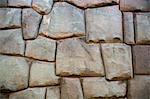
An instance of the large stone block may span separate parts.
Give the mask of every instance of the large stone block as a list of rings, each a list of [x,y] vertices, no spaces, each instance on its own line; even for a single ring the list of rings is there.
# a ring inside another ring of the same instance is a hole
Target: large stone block
[[[81,86],[79,78],[63,78],[61,84],[61,99],[83,99],[83,95]]]
[[[131,47],[125,44],[119,43],[104,43],[106,44],[102,44],[102,53],[104,61],[104,64],[106,72],[106,78],[110,80],[122,80],[132,78],[133,74],[132,67],[132,60]]]
[[[19,7],[31,7],[31,4],[32,0],[8,0],[8,6]]]
[[[20,57],[7,56],[1,55],[0,56],[0,91],[4,92],[9,91],[15,91],[20,90],[26,88],[27,88],[28,84],[28,77],[29,67],[25,59]]]
[[[86,25],[87,33],[86,37],[88,42],[122,42],[123,37],[122,32],[122,15],[120,11],[118,6],[110,6],[108,7],[104,7],[92,9],[87,9],[86,12]]]
[[[89,78],[83,78],[82,84],[83,82],[83,88],[85,99],[100,99],[98,98],[106,99],[103,97],[121,97],[126,95],[126,83],[122,81],[108,81],[104,79],[106,78],[96,77],[92,77],[94,78],[87,77]]]
[[[28,9],[23,9],[22,13],[23,15],[22,14],[23,17],[22,18],[23,32],[24,39],[33,39],[37,37],[38,33],[39,25],[42,18],[42,16],[32,9],[30,8],[26,8]]]
[[[32,67],[31,65],[30,76],[30,80],[29,82],[30,86],[42,86],[55,85],[59,83],[59,76],[58,78],[55,74],[55,68],[54,63],[42,62],[33,62]]]
[[[49,61],[53,61],[55,60],[55,56],[56,42],[53,40],[40,36],[37,38],[37,39],[25,42],[27,43],[26,47],[26,51],[25,55],[28,57],[31,57],[36,59]]]
[[[60,99],[60,88],[56,86],[57,87],[53,86],[55,87],[48,87],[47,90],[46,99]]]
[[[58,44],[57,50],[56,63],[56,73],[57,75],[66,76],[78,75],[83,76],[104,76],[104,71],[101,57],[100,48],[99,44],[86,44],[83,40],[75,38],[71,39],[67,39]]]
[[[9,30],[0,30],[0,44],[1,48],[0,49],[0,53],[9,54],[18,54],[23,55],[24,54],[25,42],[23,40],[22,36],[21,29],[13,29]]]
[[[0,28],[12,28],[21,27],[21,9],[13,8],[0,8]]]
[[[78,36],[85,35],[85,31],[84,16],[84,11],[73,6],[64,2],[57,2],[59,3],[55,3],[53,8],[50,14],[49,15],[45,15],[41,24],[40,30],[40,34],[43,34],[52,38],[58,39],[60,38],[64,38],[74,36]]]

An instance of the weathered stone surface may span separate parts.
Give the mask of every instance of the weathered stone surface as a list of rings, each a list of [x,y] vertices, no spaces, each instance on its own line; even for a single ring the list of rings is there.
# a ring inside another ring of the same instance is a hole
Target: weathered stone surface
[[[87,9],[86,12],[86,22],[87,28],[86,26],[87,32],[87,36],[86,34],[87,38],[86,36],[88,42],[122,42],[123,37],[122,32],[122,15],[120,11],[119,12],[119,7],[117,6],[110,6],[108,7],[104,7],[92,9]]]
[[[84,35],[85,33],[84,15],[84,11],[73,6],[64,2],[59,2],[55,3],[53,8],[50,14],[49,15],[45,15],[41,24],[40,33],[41,34],[43,34],[50,37],[58,39],[59,38],[63,38],[67,37],[76,36]]]
[[[126,94],[126,83],[121,81],[112,81],[108,82],[110,81],[105,80],[105,78],[97,77],[97,78],[95,77],[91,78],[87,77],[89,78],[83,78],[83,87],[84,95],[86,99],[91,99],[95,98],[97,99],[99,97],[111,97],[113,96],[118,97],[127,95]]]
[[[7,0],[1,0],[0,3],[0,7],[8,6],[7,5]]]
[[[57,49],[56,64],[56,73],[57,75],[66,76],[76,75],[85,76],[103,76],[104,74],[103,64],[102,63],[100,51],[99,46],[100,48],[99,44],[86,44],[83,40],[75,38],[71,38],[73,39],[67,39],[63,41],[59,44],[58,45]]]
[[[33,9],[42,14],[48,14],[51,10],[53,4],[53,0],[42,0],[44,1],[38,0],[33,0],[32,5]]]
[[[99,6],[103,6],[109,4],[114,4],[115,2],[115,4],[119,3],[119,0],[63,0],[61,1],[65,1],[76,5],[83,8],[94,7]]]
[[[8,4],[9,6],[20,7],[31,7],[31,4],[32,0],[8,0]]]
[[[45,99],[45,96],[46,88],[28,88],[28,89],[21,91],[10,94],[9,99]]]
[[[0,28],[10,28],[21,27],[21,9],[13,8],[1,8],[0,11]]]
[[[26,88],[27,88],[28,84],[28,77],[29,67],[25,59],[20,57],[7,56],[1,55],[0,56],[0,91],[15,91],[20,90]]]
[[[22,26],[23,24],[23,33],[24,39],[33,39],[37,37],[38,33],[39,25],[42,18],[42,16],[32,9],[30,8],[26,8],[28,9],[23,9]]]
[[[37,38],[37,39],[25,42],[27,43],[26,51],[25,55],[29,57],[35,58],[36,59],[49,61],[53,61],[55,60],[55,56],[56,42],[53,40],[40,36]]]
[[[128,90],[128,99],[149,99],[150,97],[150,76],[135,76],[134,79],[133,79],[129,81]]]
[[[0,99],[9,99],[9,95],[7,94],[0,93]]]
[[[60,88],[58,87],[48,87],[47,90],[46,99],[60,99]]]
[[[150,0],[120,0],[120,7],[121,11],[140,11],[138,10],[143,11],[150,11],[150,5],[149,7],[150,3]]]
[[[128,98],[124,98],[112,97],[105,97],[103,98],[89,98],[92,99],[126,99]]]
[[[132,78],[133,74],[132,67],[132,62],[131,47],[128,45],[120,43],[104,43],[106,44],[102,44],[102,53],[104,61],[106,73],[106,78],[110,80],[122,80]]]
[[[83,99],[82,89],[81,86],[79,78],[64,78],[62,79],[61,90],[61,99]]]
[[[125,43],[130,44],[134,44],[135,43],[134,38],[134,28],[133,17],[133,13],[131,12],[123,12],[123,16],[124,26],[124,39]]]
[[[0,53],[11,54],[18,54],[23,55],[24,54],[24,50],[25,44],[22,37],[21,29],[13,29],[9,30],[0,30],[0,44],[1,48],[0,49]]]
[[[145,43],[150,44],[150,13],[137,13],[136,16],[136,42],[138,43],[147,44]]]
[[[148,45],[135,45],[137,46],[133,46],[133,55],[135,64],[134,65],[134,69],[136,74],[150,74],[150,46]]]
[[[30,83],[29,81],[30,86],[44,86],[51,85],[55,85],[59,83],[59,76],[58,78],[55,74],[55,70],[54,63],[42,62],[33,62],[32,67],[31,65],[30,76]]]

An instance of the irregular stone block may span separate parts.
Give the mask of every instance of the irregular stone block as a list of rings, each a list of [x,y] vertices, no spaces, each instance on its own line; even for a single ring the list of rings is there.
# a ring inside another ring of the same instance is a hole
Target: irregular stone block
[[[61,90],[61,99],[83,99],[82,89],[81,86],[79,78],[64,78],[62,79]]]
[[[1,48],[0,49],[0,53],[11,54],[18,54],[23,55],[24,54],[25,42],[23,40],[22,36],[21,29],[13,29],[9,30],[0,30],[0,44]]]
[[[32,0],[8,0],[8,6],[19,7],[31,7],[31,4]]]
[[[125,44],[119,43],[104,43],[106,44],[102,44],[102,53],[104,61],[104,64],[106,72],[106,78],[110,80],[121,80],[128,79],[133,77],[132,64],[132,60],[131,47]]]
[[[21,91],[10,94],[9,99],[45,99],[45,96],[46,88],[28,88],[28,89]]]
[[[59,76],[58,78],[55,74],[55,68],[53,63],[41,62],[33,62],[32,67],[31,65],[30,76],[30,80],[29,82],[30,86],[44,86],[51,85],[55,85],[59,83]]]
[[[28,84],[28,77],[29,67],[25,59],[20,57],[7,56],[1,55],[0,56],[0,91],[4,92],[9,91],[15,91],[20,90],[26,88],[27,88]]]
[[[86,25],[87,33],[86,37],[88,42],[122,42],[123,37],[122,32],[122,15],[120,11],[119,12],[119,7],[117,6],[110,6],[108,7],[104,7],[92,9],[87,9],[86,12]]]
[[[53,8],[50,14],[49,15],[45,15],[41,24],[40,33],[41,34],[43,34],[52,38],[58,39],[63,38],[74,36],[78,36],[85,35],[85,31],[84,16],[84,11],[73,6],[64,2],[58,2],[56,3],[55,3]]]
[[[75,38],[71,39],[67,39],[63,41],[59,44],[58,45],[57,49],[56,64],[56,73],[57,75],[66,76],[78,75],[83,76],[102,76],[104,75],[104,71],[101,57],[100,48],[99,44],[87,44],[82,40]]]
[[[120,10],[123,11],[131,11],[129,12],[134,11],[140,11],[138,10],[143,11],[150,11],[150,5],[149,7],[150,3],[150,0],[120,0]]]
[[[26,8],[28,9],[23,9],[22,26],[23,24],[23,33],[24,39],[33,39],[37,37],[38,33],[39,25],[42,18],[42,16],[32,9],[30,8]]]
[[[85,99],[94,99],[94,98],[98,99],[100,97],[103,99],[103,97],[118,97],[125,96],[126,94],[126,83],[122,81],[108,81],[104,79],[106,78],[96,77],[91,78],[87,77],[89,78],[83,78],[83,88]]]
[[[58,87],[48,87],[47,90],[46,99],[60,99],[60,88]]]
[[[44,1],[38,0],[33,0],[32,5],[33,9],[41,14],[49,14],[51,10],[53,4],[53,0],[42,0]]]
[[[4,7],[7,6],[7,0],[1,0],[0,3],[0,7]]]
[[[27,43],[26,51],[25,55],[29,57],[35,58],[36,59],[49,61],[53,61],[55,60],[55,56],[56,42],[53,40],[40,36],[37,38],[37,39],[25,42]]]
[[[145,44],[150,44],[150,13],[137,13],[136,16],[136,42],[142,44],[140,43]]]
[[[129,81],[128,90],[128,99],[149,99],[150,97],[150,76],[146,76],[142,75],[144,76],[140,75],[142,76],[138,75],[140,76],[135,76],[134,79],[133,79]]]
[[[123,12],[123,16],[124,26],[124,39],[125,43],[130,44],[134,44],[135,43],[134,38],[134,28],[133,17],[133,13],[131,12]]]
[[[133,46],[133,53],[135,65],[134,63],[134,69],[136,74],[150,74],[150,46],[148,45],[135,45],[137,46]]]
[[[12,28],[21,27],[21,9],[13,8],[0,8],[0,28]]]

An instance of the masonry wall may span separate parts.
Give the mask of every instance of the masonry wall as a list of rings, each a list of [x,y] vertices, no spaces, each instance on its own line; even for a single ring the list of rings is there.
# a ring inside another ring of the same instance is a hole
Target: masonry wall
[[[150,99],[150,11],[150,0],[75,0],[20,0],[0,0],[0,99]]]

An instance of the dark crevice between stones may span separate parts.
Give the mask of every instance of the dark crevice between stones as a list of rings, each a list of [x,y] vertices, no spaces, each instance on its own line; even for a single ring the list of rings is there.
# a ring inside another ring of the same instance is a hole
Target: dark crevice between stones
[[[85,99],[84,91],[83,86],[83,79],[81,78],[79,78],[82,91],[81,89],[83,97],[83,99]]]
[[[47,87],[45,90],[44,99],[46,99],[47,95]]]
[[[52,87],[56,86],[54,87],[60,86],[60,84],[56,84],[54,85],[47,85],[35,86],[30,86],[27,88],[44,88]]]
[[[56,68],[56,62],[57,52],[58,42],[56,42],[55,53],[55,58],[54,62],[55,61],[54,65],[55,67],[54,66],[55,70],[55,74],[57,77]]]
[[[30,78],[31,74],[30,76],[31,67],[33,62],[32,61],[29,65],[28,78],[28,89],[30,85]]]
[[[136,57],[134,53],[134,49],[132,48],[135,46],[131,46],[131,50],[132,58],[132,66],[133,74],[132,74],[134,77],[135,69],[134,67],[136,66],[135,57]]]
[[[125,25],[124,22],[125,20],[123,12],[121,12],[122,14],[122,33],[123,39],[123,43],[125,43],[125,34],[124,30],[126,29],[124,29]]]
[[[133,21],[134,33],[134,41],[136,45],[136,36],[137,30],[136,19],[136,15],[137,14],[133,13]]]
[[[43,18],[43,14],[42,17],[40,20],[38,27],[37,34],[35,38],[33,39],[29,39],[32,40],[36,39],[39,35],[39,33],[41,25]]]
[[[5,30],[16,29],[20,29],[22,27],[18,26],[13,26],[12,24],[12,26],[1,28],[0,29],[1,30]]]

